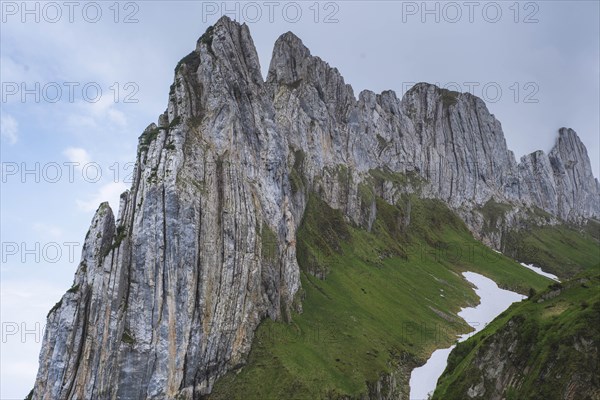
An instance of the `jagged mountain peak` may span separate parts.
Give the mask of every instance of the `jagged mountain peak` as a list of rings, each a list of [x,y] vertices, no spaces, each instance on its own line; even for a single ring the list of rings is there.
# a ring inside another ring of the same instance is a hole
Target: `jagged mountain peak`
[[[352,86],[346,84],[343,77],[337,68],[331,66],[319,57],[312,55],[309,49],[305,46],[300,38],[291,32],[287,32],[279,37],[275,42],[271,60],[267,77],[267,82],[284,85],[295,88],[303,84],[315,87],[321,97],[326,93],[336,87],[341,91],[351,93],[353,99],[354,97]]]
[[[551,156],[524,157],[519,165],[507,148],[500,124],[488,111],[483,101],[473,96],[451,92],[421,82],[399,100],[394,92],[361,92],[358,101],[338,70],[313,55],[291,32],[281,36],[275,44],[267,80],[263,82],[256,50],[247,26],[223,17],[200,37],[195,50],[178,63],[166,112],[141,135],[132,189],[122,195],[117,222],[108,207],[102,205],[93,219],[76,278],[77,285],[49,315],[33,399],[98,398],[196,399],[210,393],[216,380],[228,371],[244,364],[257,326],[265,318],[290,320],[293,310],[301,310],[300,272],[296,255],[296,232],[311,196],[316,196],[356,226],[370,231],[378,213],[377,198],[394,205],[407,194],[441,200],[458,213],[477,237],[499,248],[503,231],[516,225],[529,208],[538,207],[561,219],[577,221],[600,214],[599,188],[590,171],[585,149],[574,133],[562,133]],[[491,200],[508,204],[512,211],[490,229],[480,208]]]
[[[291,31],[287,31],[287,32],[279,36],[275,43],[275,48],[280,47],[286,45],[292,48],[296,48],[300,49],[304,52],[308,52],[310,56],[310,50],[305,46],[300,38],[296,34]]]
[[[263,81],[259,59],[255,46],[248,27],[246,24],[240,24],[226,16],[222,16],[214,25],[209,27],[201,37],[197,40],[195,52],[193,52],[181,61],[182,62],[194,60],[194,53],[199,54],[199,60],[191,64],[195,67],[198,62],[208,67],[208,64],[218,63],[220,68],[224,68],[237,76],[241,77],[247,81],[256,84],[261,85]]]
[[[554,146],[550,153],[557,151],[564,153],[566,152],[575,156],[574,152],[580,153],[585,159],[589,160],[586,147],[581,140],[575,130],[569,128],[563,127],[559,129],[559,133]]]

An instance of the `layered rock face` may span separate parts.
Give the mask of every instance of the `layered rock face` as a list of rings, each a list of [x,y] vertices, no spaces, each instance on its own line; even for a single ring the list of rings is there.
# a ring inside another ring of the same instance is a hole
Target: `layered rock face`
[[[520,394],[525,398],[535,394],[530,389],[526,396],[522,395],[524,382],[540,363],[542,372],[536,387],[543,388],[551,385],[556,386],[555,398],[571,400],[596,398],[600,393],[597,387],[597,379],[592,372],[595,368],[598,348],[594,344],[593,340],[579,335],[564,340],[569,343],[569,349],[574,353],[569,355],[561,354],[555,359],[547,359],[541,360],[523,356],[523,347],[534,347],[531,343],[524,345],[522,334],[523,328],[518,324],[523,324],[523,320],[510,320],[501,331],[495,334],[476,352],[468,373],[474,377],[473,384],[467,387],[462,398],[468,399],[503,400],[511,390],[515,393]],[[577,366],[570,369],[564,367],[563,363],[568,360],[569,356],[578,360]],[[565,385],[558,385],[554,382],[563,380],[565,375],[571,375]]]
[[[600,185],[593,175],[587,151],[573,130],[560,128],[558,141],[548,156],[539,151],[524,157],[517,163],[513,154],[507,147],[500,123],[490,114],[482,100],[467,93],[452,92],[424,83],[418,84],[406,93],[401,101],[392,90],[378,94],[365,90],[355,98],[352,88],[345,83],[338,71],[311,54],[296,36],[287,32],[276,43],[267,80],[268,91],[272,94],[278,128],[287,133],[287,140],[292,149],[302,149],[307,155],[302,173],[310,180],[317,178],[327,180],[327,173],[341,164],[351,169],[350,196],[345,196],[333,180],[323,185],[324,197],[333,205],[343,209],[356,222],[362,220],[355,201],[356,188],[369,170],[380,169],[403,173],[415,173],[426,181],[419,187],[421,196],[441,199],[460,213],[477,234],[480,221],[470,221],[470,211],[491,199],[525,208],[535,206],[561,219],[575,222],[600,215]],[[391,185],[373,188],[389,202],[395,200]]]
[[[281,135],[273,124],[273,109],[265,94],[257,56],[247,28],[223,19],[209,37],[201,38],[197,48],[178,69],[167,112],[159,118],[158,125],[151,124],[141,136],[134,181],[131,190],[121,197],[120,214],[116,223],[106,203],[97,212],[87,239],[82,262],[77,271],[74,289],[63,298],[61,306],[50,313],[34,395],[35,399],[137,399],[194,398],[209,391],[217,376],[242,363],[242,356],[249,351],[253,333],[259,322],[267,316],[276,319],[288,314],[299,285],[299,275],[294,246],[295,222],[287,196],[289,185]]]
[[[199,39],[195,50],[178,64],[166,112],[141,135],[132,189],[122,195],[117,221],[107,204],[101,205],[92,222],[72,288],[49,314],[33,399],[158,399],[171,398],[194,399],[209,393],[217,377],[243,364],[257,326],[263,318],[286,319],[301,306],[295,297],[300,285],[295,249],[295,231],[301,221],[309,192],[315,192],[335,208],[343,210],[348,219],[368,230],[377,213],[373,197],[364,196],[364,187],[394,204],[402,192],[418,191],[422,196],[440,199],[459,212],[477,235],[481,220],[471,213],[492,198],[522,208],[536,206],[559,218],[574,221],[600,216],[600,186],[592,174],[586,150],[572,130],[562,129],[557,144],[550,154],[534,153],[517,162],[507,147],[500,125],[481,100],[471,95],[449,92],[427,84],[416,85],[400,101],[391,90],[378,95],[365,90],[357,98],[336,69],[311,54],[297,37],[287,32],[276,43],[266,82],[262,79],[258,57],[247,27],[223,17]],[[405,185],[385,179],[373,183],[373,169],[416,177]]]
[[[541,150],[522,157],[519,166],[520,175],[524,194],[528,196],[532,202],[550,213],[568,221],[580,222],[585,218],[597,217],[599,213],[599,199],[600,187],[598,181],[594,178],[586,148],[572,129],[561,128],[559,132],[559,137],[555,145],[547,156]]]
[[[599,379],[597,373],[600,333],[598,291],[599,276],[590,272],[588,275],[550,286],[547,290],[511,308],[479,334],[456,347],[450,355],[448,365],[438,382],[438,387],[431,399],[455,399],[501,400],[514,398],[523,399],[562,399],[566,400],[597,399],[600,395]],[[587,299],[581,305],[574,298]],[[550,312],[560,307],[560,311]]]

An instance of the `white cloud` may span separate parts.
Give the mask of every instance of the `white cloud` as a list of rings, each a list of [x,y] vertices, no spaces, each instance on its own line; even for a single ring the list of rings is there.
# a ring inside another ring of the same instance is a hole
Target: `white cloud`
[[[127,124],[126,115],[122,112],[113,108],[112,108],[108,110],[108,117],[110,121],[120,127],[125,127]]]
[[[129,188],[124,183],[120,182],[112,182],[102,186],[97,193],[96,193],[88,200],[83,200],[77,199],[76,202],[80,210],[87,212],[94,212],[103,201],[108,201],[115,214],[118,212],[120,194]]]
[[[0,63],[2,67],[0,74],[2,82],[7,83],[34,82],[40,82],[44,80],[37,69],[31,67],[25,63],[19,63],[14,58],[7,54],[3,54],[0,58]],[[6,95],[7,103],[15,102],[20,102],[21,98],[21,93],[16,93],[11,95]],[[8,54],[11,51],[7,51]]]
[[[7,140],[11,145],[16,143],[18,139],[18,123],[16,119],[9,115],[5,114],[0,117],[0,132],[1,136]]]
[[[70,162],[78,163],[77,167],[81,168],[85,165],[89,163],[91,160],[89,153],[83,148],[69,147],[63,151],[63,155],[65,155]]]
[[[84,101],[78,101],[71,105],[72,107],[68,114],[66,118],[69,126],[72,130],[85,132],[110,130],[114,128],[125,128],[127,125],[127,118],[125,114],[117,108],[111,93],[105,93],[98,101],[93,103]]]
[[[66,116],[67,125],[73,130],[76,131],[82,131],[84,132],[90,129],[98,129],[98,126],[96,122],[93,117],[81,115],[82,114],[70,114]]]
[[[62,236],[63,232],[60,228],[53,225],[50,225],[42,223],[34,223],[33,228],[34,231],[43,235],[49,237],[53,239],[58,239]]]
[[[126,117],[124,113],[116,109],[116,105],[113,93],[108,92],[103,94],[99,101],[92,103],[81,103],[86,111],[94,118],[103,121],[107,120],[120,127],[126,126]]]

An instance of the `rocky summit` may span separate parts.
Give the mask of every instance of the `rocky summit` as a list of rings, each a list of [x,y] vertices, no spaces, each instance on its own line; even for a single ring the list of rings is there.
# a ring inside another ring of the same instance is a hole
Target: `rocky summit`
[[[547,154],[540,151],[522,157],[519,163],[507,146],[501,126],[482,100],[469,94],[448,91],[426,83],[417,84],[399,99],[393,91],[355,93],[336,69],[312,54],[291,31],[276,40],[266,80],[262,76],[257,53],[247,26],[223,17],[198,40],[195,49],[177,64],[166,111],[140,135],[133,184],[121,197],[117,219],[106,202],[101,204],[93,218],[72,287],[49,313],[32,399],[197,399],[210,394],[217,379],[245,364],[258,325],[267,318],[289,322],[302,308],[300,269],[296,253],[296,236],[311,193],[343,215],[348,224],[369,231],[377,217],[376,197],[394,205],[404,193],[442,201],[462,219],[476,238],[504,252],[506,232],[532,220],[540,224],[579,223],[600,216],[600,185],[593,175],[586,149],[573,130],[561,127],[554,148]],[[506,208],[501,218],[490,219],[485,210],[495,203]]]

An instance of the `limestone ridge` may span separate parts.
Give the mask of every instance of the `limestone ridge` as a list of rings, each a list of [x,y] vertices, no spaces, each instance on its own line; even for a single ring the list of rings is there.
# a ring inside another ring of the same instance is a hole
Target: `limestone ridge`
[[[266,95],[257,56],[247,28],[223,18],[212,30],[200,39],[197,49],[178,66],[167,109],[156,124],[151,124],[141,135],[133,184],[130,190],[122,195],[118,221],[114,221],[108,205],[104,204],[96,213],[76,279],[77,290],[65,295],[60,306],[50,313],[33,397],[37,399],[100,399],[111,398],[136,399],[195,398],[210,391],[215,379],[226,371],[239,365],[249,350],[254,330],[259,322],[267,316],[275,319],[287,316],[299,286],[299,273],[294,248],[295,221],[288,202],[289,185],[282,138],[273,121],[274,111]]]
[[[307,152],[310,166],[306,172],[308,179],[321,174],[317,171],[344,164],[360,173],[379,168],[406,173],[415,172],[428,181],[421,189],[422,196],[442,199],[463,214],[465,209],[470,210],[492,199],[519,207],[538,207],[563,220],[577,222],[600,214],[598,182],[593,176],[586,149],[572,129],[560,128],[558,141],[548,156],[541,156],[548,168],[542,172],[537,165],[532,168],[528,155],[517,164],[513,153],[509,151],[499,122],[490,113],[482,100],[467,93],[450,92],[425,83],[416,84],[400,101],[392,90],[377,95],[369,91],[362,91],[356,101],[352,88],[345,83],[338,71],[310,53],[298,38],[291,33],[286,33],[276,42],[267,81],[278,117],[278,125],[286,131],[289,145]],[[463,215],[469,224],[469,216]],[[339,199],[330,199],[335,204]]]
[[[343,210],[349,220],[369,230],[376,213],[374,194],[396,204],[404,192],[418,192],[421,196],[441,199],[463,217],[475,235],[498,247],[502,235],[483,232],[484,216],[477,210],[490,200],[510,204],[515,210],[504,223],[509,226],[535,206],[560,219],[577,222],[600,215],[600,186],[593,176],[587,152],[574,131],[562,128],[556,146],[548,155],[539,152],[523,157],[519,164],[507,148],[500,124],[488,111],[483,101],[471,95],[449,92],[422,82],[398,99],[394,92],[361,92],[357,99],[338,71],[311,53],[293,33],[285,33],[276,42],[266,82],[262,79],[258,57],[248,27],[223,17],[198,40],[195,50],[178,63],[166,112],[140,136],[133,186],[122,195],[117,221],[106,203],[99,207],[87,236],[73,286],[49,313],[33,399],[121,398],[126,399],[196,399],[210,392],[215,380],[229,370],[242,366],[257,326],[263,318],[288,319],[293,309],[300,311],[300,274],[295,252],[295,232],[303,216],[309,192],[317,193],[332,207]],[[385,171],[374,180],[373,170]],[[398,176],[411,177],[399,185]]]
[[[528,190],[532,202],[541,208],[565,220],[579,220],[598,216],[599,196],[600,191],[598,181],[593,176],[592,170],[586,148],[572,129],[561,128],[559,132],[559,137],[555,145],[547,156],[540,151],[522,157],[519,166],[523,184]]]

